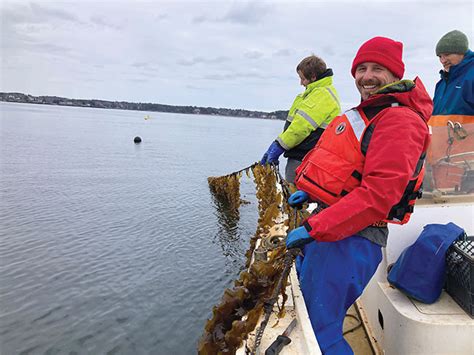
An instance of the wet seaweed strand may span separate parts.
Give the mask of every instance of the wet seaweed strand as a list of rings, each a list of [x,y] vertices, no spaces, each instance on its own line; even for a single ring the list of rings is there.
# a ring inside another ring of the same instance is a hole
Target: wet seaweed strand
[[[257,240],[267,235],[271,227],[275,225],[275,220],[279,216],[281,207],[289,211],[288,206],[276,186],[276,167],[255,165],[250,167],[256,187],[256,194],[258,201],[259,217],[256,231],[250,242],[250,247],[246,254],[246,270],[241,273],[238,280],[236,280],[232,289],[226,289],[219,304],[214,306],[212,318],[207,321],[203,334],[198,344],[198,353],[202,355],[209,354],[234,354],[251,331],[255,329],[264,309],[265,302],[271,298],[284,266],[285,246],[280,246],[268,252],[268,259],[264,261],[256,261],[250,265]],[[232,174],[232,177],[228,176],[209,179],[210,189],[229,201],[236,204],[236,196],[240,196],[240,192],[236,191],[236,186],[240,187],[240,180],[241,174]],[[283,293],[283,303],[280,308],[279,316],[284,316],[284,306],[287,296]],[[287,280],[284,280],[282,290],[286,288]],[[231,179],[237,179],[237,183]],[[247,168],[247,177],[249,173]]]
[[[236,210],[240,207],[240,183],[241,173],[240,173],[219,177],[209,177],[208,180],[209,187],[215,198],[227,204],[231,209]]]
[[[276,176],[273,171],[278,167],[266,165],[265,166],[257,165],[251,169],[254,177],[254,181],[256,188],[256,195],[258,202],[259,217],[256,231],[254,235],[250,240],[250,246],[246,253],[246,268],[249,267],[256,244],[257,240],[267,233],[274,224],[275,226],[275,218],[279,215],[282,198],[281,194],[276,187]]]

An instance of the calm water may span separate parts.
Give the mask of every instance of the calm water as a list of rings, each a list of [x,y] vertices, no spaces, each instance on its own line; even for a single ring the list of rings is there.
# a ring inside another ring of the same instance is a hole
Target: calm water
[[[284,122],[263,120],[35,105],[0,103],[0,354],[193,354],[207,318],[211,316],[211,309],[241,270],[250,235],[255,231],[257,216],[252,184],[243,180],[243,197],[253,203],[241,206],[240,219],[219,212],[208,190],[206,177],[223,175],[244,167],[259,159],[268,145],[281,130]],[[134,145],[133,138],[138,135],[144,140],[141,145]],[[143,120],[147,113],[152,119]]]

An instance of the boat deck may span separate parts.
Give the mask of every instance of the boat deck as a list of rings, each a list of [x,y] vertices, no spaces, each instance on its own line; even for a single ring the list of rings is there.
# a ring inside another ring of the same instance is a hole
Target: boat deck
[[[297,279],[295,268],[293,267],[290,274],[289,281],[286,291],[288,299],[285,305],[286,315],[278,320],[277,315],[279,310],[277,305],[276,305],[263,335],[260,346],[257,350],[256,354],[263,354],[278,336],[282,334],[293,319],[297,318],[297,324],[289,336],[292,342],[284,347],[280,354],[317,355],[321,354],[318,344],[314,335]],[[352,348],[356,355],[365,355],[376,354],[364,328],[365,324],[361,318],[357,306],[352,306],[349,310],[344,323],[344,332],[348,332],[344,336]],[[253,349],[256,331],[253,331],[243,347],[237,351],[237,355],[242,355],[246,354],[245,346],[249,349]]]
[[[346,333],[344,337],[351,347],[356,355],[376,355],[379,353],[373,347],[370,340],[366,333],[364,326],[363,319],[362,320],[359,313],[356,309],[356,307],[354,304],[348,311],[347,315],[344,322],[343,332]],[[355,329],[352,332],[351,329]]]

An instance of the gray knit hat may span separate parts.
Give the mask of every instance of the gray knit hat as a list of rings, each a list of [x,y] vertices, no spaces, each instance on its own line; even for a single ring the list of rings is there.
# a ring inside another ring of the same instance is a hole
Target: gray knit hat
[[[436,46],[436,55],[438,56],[441,54],[465,54],[468,49],[469,44],[467,36],[462,32],[457,30],[453,30],[445,34],[439,41]]]

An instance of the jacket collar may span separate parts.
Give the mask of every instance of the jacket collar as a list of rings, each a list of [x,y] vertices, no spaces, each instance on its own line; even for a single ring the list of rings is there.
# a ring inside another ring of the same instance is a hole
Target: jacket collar
[[[381,88],[377,92],[361,103],[358,107],[363,109],[365,107],[386,105],[396,101],[401,105],[409,107],[418,113],[426,121],[428,121],[431,115],[433,107],[433,103],[423,84],[418,77],[413,80],[403,80],[392,83]]]
[[[305,92],[304,90],[303,96],[307,95],[316,88],[319,87],[325,87],[329,85],[332,85],[332,81],[333,73],[332,69],[327,69],[317,80],[307,85]]]
[[[448,80],[446,79],[456,77],[460,74],[463,75],[463,70],[474,62],[474,52],[468,49],[464,56],[463,60],[458,64],[456,65],[451,66],[449,72],[447,72],[443,69],[439,71],[439,72],[441,79]]]
[[[415,86],[415,85],[414,81],[406,79],[391,83],[379,89],[375,94],[386,94],[399,93],[406,92],[412,90]]]

